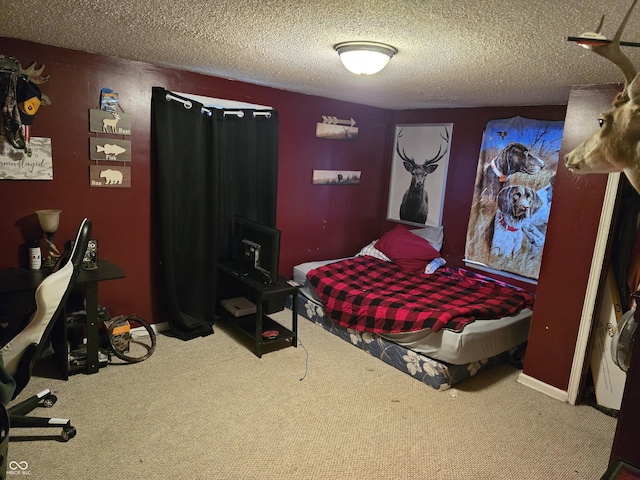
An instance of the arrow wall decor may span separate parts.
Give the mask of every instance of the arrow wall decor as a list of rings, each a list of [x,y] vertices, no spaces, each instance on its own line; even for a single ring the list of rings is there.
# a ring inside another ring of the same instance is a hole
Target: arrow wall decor
[[[354,126],[356,122],[352,117],[350,120],[340,119],[335,116],[328,116],[322,115],[323,123],[317,123],[316,130],[316,137],[321,138],[339,140],[353,141],[357,140],[358,132],[358,128]]]
[[[345,125],[349,125],[352,127],[356,124],[355,120],[352,118],[349,120],[345,120],[339,119],[335,116],[324,116],[323,114],[322,119],[323,117],[323,121],[322,123],[326,124]]]

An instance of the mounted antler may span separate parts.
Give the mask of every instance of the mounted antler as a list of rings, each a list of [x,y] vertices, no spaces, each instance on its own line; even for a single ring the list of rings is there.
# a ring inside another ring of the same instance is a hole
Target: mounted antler
[[[611,42],[598,35],[595,41],[588,39],[581,44],[612,62],[620,68],[625,77],[625,88],[614,100],[612,109],[601,114],[598,120],[600,129],[572,151],[567,154],[564,159],[566,167],[573,173],[597,173],[624,172],[635,189],[640,193],[640,158],[637,150],[640,139],[635,133],[640,127],[640,119],[636,113],[640,106],[640,81],[635,67],[630,60],[620,49],[620,37],[638,0],[633,0],[631,5]]]
[[[638,0],[634,0],[611,42],[604,45],[595,45],[587,46],[587,48],[609,60],[619,67],[625,76],[626,84],[630,84],[636,76],[637,72],[635,67],[627,56],[621,51],[620,46],[621,35],[625,28],[629,18]],[[604,15],[596,32],[600,34],[604,19]]]
[[[35,84],[42,84],[48,81],[50,76],[48,75],[42,77],[42,72],[44,71],[45,65],[43,65],[38,69],[36,69],[36,62],[32,62],[25,70],[19,63],[19,74],[23,75],[27,77],[29,81]],[[46,106],[50,105],[51,103],[50,99],[43,93],[41,93],[41,105]]]
[[[30,81],[34,83],[39,84],[45,83],[49,79],[49,75],[45,76],[42,76],[42,73],[46,65],[43,65],[38,69],[35,68],[37,62],[33,62],[25,69],[20,65],[19,73],[28,76]]]

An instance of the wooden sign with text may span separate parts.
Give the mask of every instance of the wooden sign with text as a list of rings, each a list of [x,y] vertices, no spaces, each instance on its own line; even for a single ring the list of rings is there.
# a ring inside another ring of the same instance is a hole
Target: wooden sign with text
[[[89,109],[89,115],[90,131],[92,132],[105,133],[119,135],[131,135],[131,114],[120,112],[113,112],[96,109]]]
[[[131,140],[120,140],[109,138],[102,138],[90,137],[90,154],[89,156],[91,160],[105,161],[112,161],[131,162]]]
[[[53,180],[53,164],[51,139],[42,137],[31,137],[30,145],[31,151],[31,156],[23,150],[15,148],[5,138],[0,136],[0,180],[10,179],[15,180]]]
[[[90,165],[90,187],[98,187],[131,188],[131,167],[123,167],[107,165]]]

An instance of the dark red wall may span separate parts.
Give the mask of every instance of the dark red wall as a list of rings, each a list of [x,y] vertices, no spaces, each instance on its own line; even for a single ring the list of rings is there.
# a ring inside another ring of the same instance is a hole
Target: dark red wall
[[[565,168],[559,168],[555,183],[553,205],[550,216],[527,352],[524,373],[562,390],[567,391],[584,302],[607,180],[607,174],[574,175]],[[579,87],[572,89],[568,104],[561,153],[562,157],[598,129],[598,113],[610,109],[612,100],[620,89],[616,84],[598,87]]]

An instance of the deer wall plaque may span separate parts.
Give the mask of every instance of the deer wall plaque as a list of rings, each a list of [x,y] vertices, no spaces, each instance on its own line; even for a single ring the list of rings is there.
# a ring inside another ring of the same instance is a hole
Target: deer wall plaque
[[[636,191],[640,192],[640,81],[635,67],[627,56],[620,50],[620,37],[637,2],[634,0],[627,12],[614,37],[610,42],[600,35],[600,30],[604,21],[601,21],[594,39],[585,39],[584,46],[614,63],[623,72],[625,79],[625,86],[622,92],[617,95],[610,110],[600,114],[598,121],[600,128],[595,133],[566,155],[564,159],[565,166],[574,174],[623,172]]]

